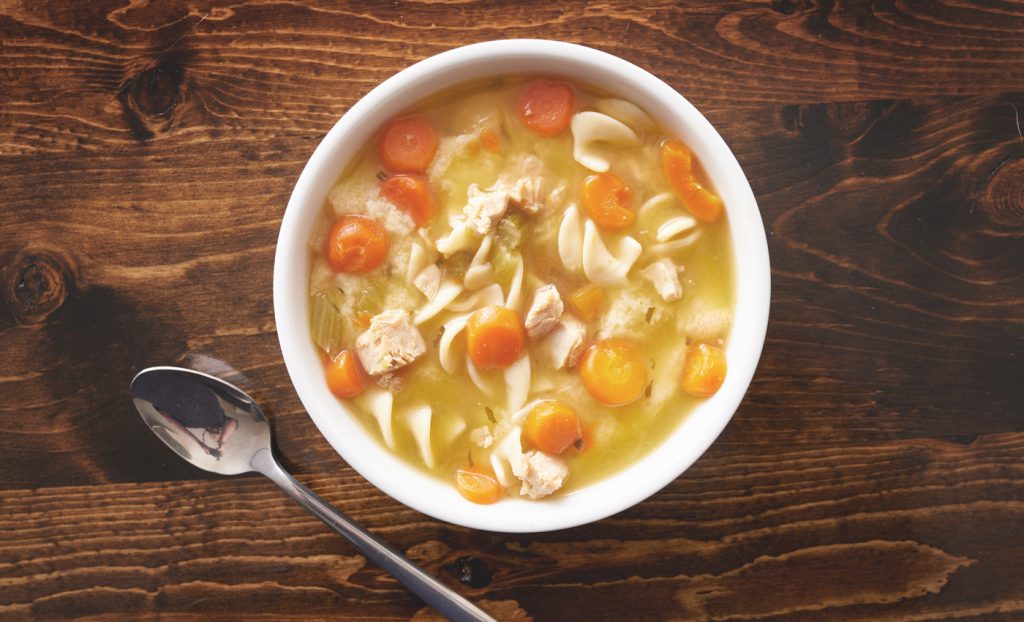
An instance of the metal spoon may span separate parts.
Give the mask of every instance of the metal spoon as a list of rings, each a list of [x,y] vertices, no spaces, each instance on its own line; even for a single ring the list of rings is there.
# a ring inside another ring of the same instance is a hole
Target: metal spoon
[[[348,540],[366,557],[390,573],[406,587],[443,615],[454,621],[494,621],[491,617],[433,577],[333,507],[286,472],[272,456],[271,433],[266,417],[252,398],[236,387],[215,377],[188,369],[169,367],[153,367],[141,371],[132,381],[130,391],[137,410],[153,432],[181,457],[204,470],[225,475],[232,475],[255,471],[268,477],[299,503]]]

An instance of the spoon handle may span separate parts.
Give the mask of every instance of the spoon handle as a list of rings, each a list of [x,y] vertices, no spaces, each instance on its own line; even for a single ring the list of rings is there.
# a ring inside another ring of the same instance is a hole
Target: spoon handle
[[[493,618],[410,561],[400,553],[357,524],[347,516],[336,509],[289,474],[276,462],[269,449],[261,449],[252,458],[251,466],[272,480],[294,499],[349,541],[367,558],[394,576],[403,585],[444,616],[455,622],[495,622]]]

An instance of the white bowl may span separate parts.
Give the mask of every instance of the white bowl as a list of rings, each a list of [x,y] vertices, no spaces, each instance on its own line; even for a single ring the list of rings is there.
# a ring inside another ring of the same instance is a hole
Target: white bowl
[[[281,224],[274,266],[274,307],[280,344],[289,375],[306,410],[329,443],[360,474],[391,497],[426,515],[467,527],[504,532],[538,532],[576,526],[604,518],[641,502],[680,475],[710,446],[734,414],[754,374],[765,336],[770,302],[769,259],[762,221],[751,188],[732,152],[712,126],[687,100],[652,74],[620,58],[579,45],[543,40],[509,40],[480,43],[451,50],[417,63],[380,84],[358,102],[336,123],[314,152],[296,183]],[[452,485],[429,476],[402,461],[378,442],[327,389],[320,360],[309,335],[307,294],[309,267],[308,239],[328,193],[351,157],[383,124],[423,98],[449,86],[484,77],[510,74],[542,74],[601,86],[643,107],[693,150],[725,203],[732,240],[736,284],[734,321],[727,343],[728,373],[723,386],[713,397],[700,404],[660,446],[626,469],[573,493],[540,501],[506,499],[492,505],[476,505],[462,498]]]

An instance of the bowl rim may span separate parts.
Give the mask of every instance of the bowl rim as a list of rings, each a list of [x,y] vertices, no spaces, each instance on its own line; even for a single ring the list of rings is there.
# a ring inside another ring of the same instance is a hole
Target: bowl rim
[[[498,532],[523,533],[557,530],[593,522],[627,509],[649,497],[680,476],[707,450],[731,419],[750,384],[764,344],[770,306],[770,266],[763,222],[750,185],[732,151],[703,115],[677,91],[647,71],[619,57],[578,44],[540,39],[508,39],[464,45],[422,60],[382,82],[352,106],[319,143],[300,174],[283,215],[276,248],[273,278],[274,313],[281,351],[291,382],[313,423],[341,458],[378,489],[416,511],[456,525]],[[325,387],[320,362],[308,333],[309,233],[329,191],[347,162],[383,123],[429,94],[480,77],[510,73],[543,74],[594,84],[580,74],[599,75],[619,82],[610,92],[623,92],[689,145],[726,203],[734,264],[735,309],[728,342],[729,372],[721,390],[695,408],[666,439],[624,469],[566,495],[540,501],[505,499],[485,507],[467,502],[451,486],[407,464],[377,441]],[[512,64],[538,69],[513,71],[498,69]]]

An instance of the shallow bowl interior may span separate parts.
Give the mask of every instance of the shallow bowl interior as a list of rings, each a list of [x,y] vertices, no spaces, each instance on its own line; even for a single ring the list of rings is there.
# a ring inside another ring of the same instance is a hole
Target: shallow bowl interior
[[[732,417],[751,380],[764,342],[770,299],[768,251],[762,223],[750,186],[732,152],[706,119],[676,91],[646,71],[615,56],[574,44],[534,40],[505,40],[469,45],[428,58],[385,81],[353,106],[324,138],[306,165],[292,193],[281,225],[274,266],[274,309],[281,348],[288,372],[302,403],[325,438],[356,471],[391,497],[425,514],[462,526],[502,532],[538,532],[570,527],[601,519],[642,501],[683,473],[712,443]],[[598,85],[641,106],[690,146],[726,205],[734,255],[736,298],[733,325],[726,345],[730,371],[719,393],[699,405],[663,443],[627,469],[570,494],[540,501],[506,499],[492,505],[477,505],[464,500],[452,486],[422,473],[385,449],[327,389],[318,355],[309,336],[307,291],[310,262],[308,239],[328,193],[347,163],[385,122],[432,93],[471,80],[507,74],[538,74]]]

